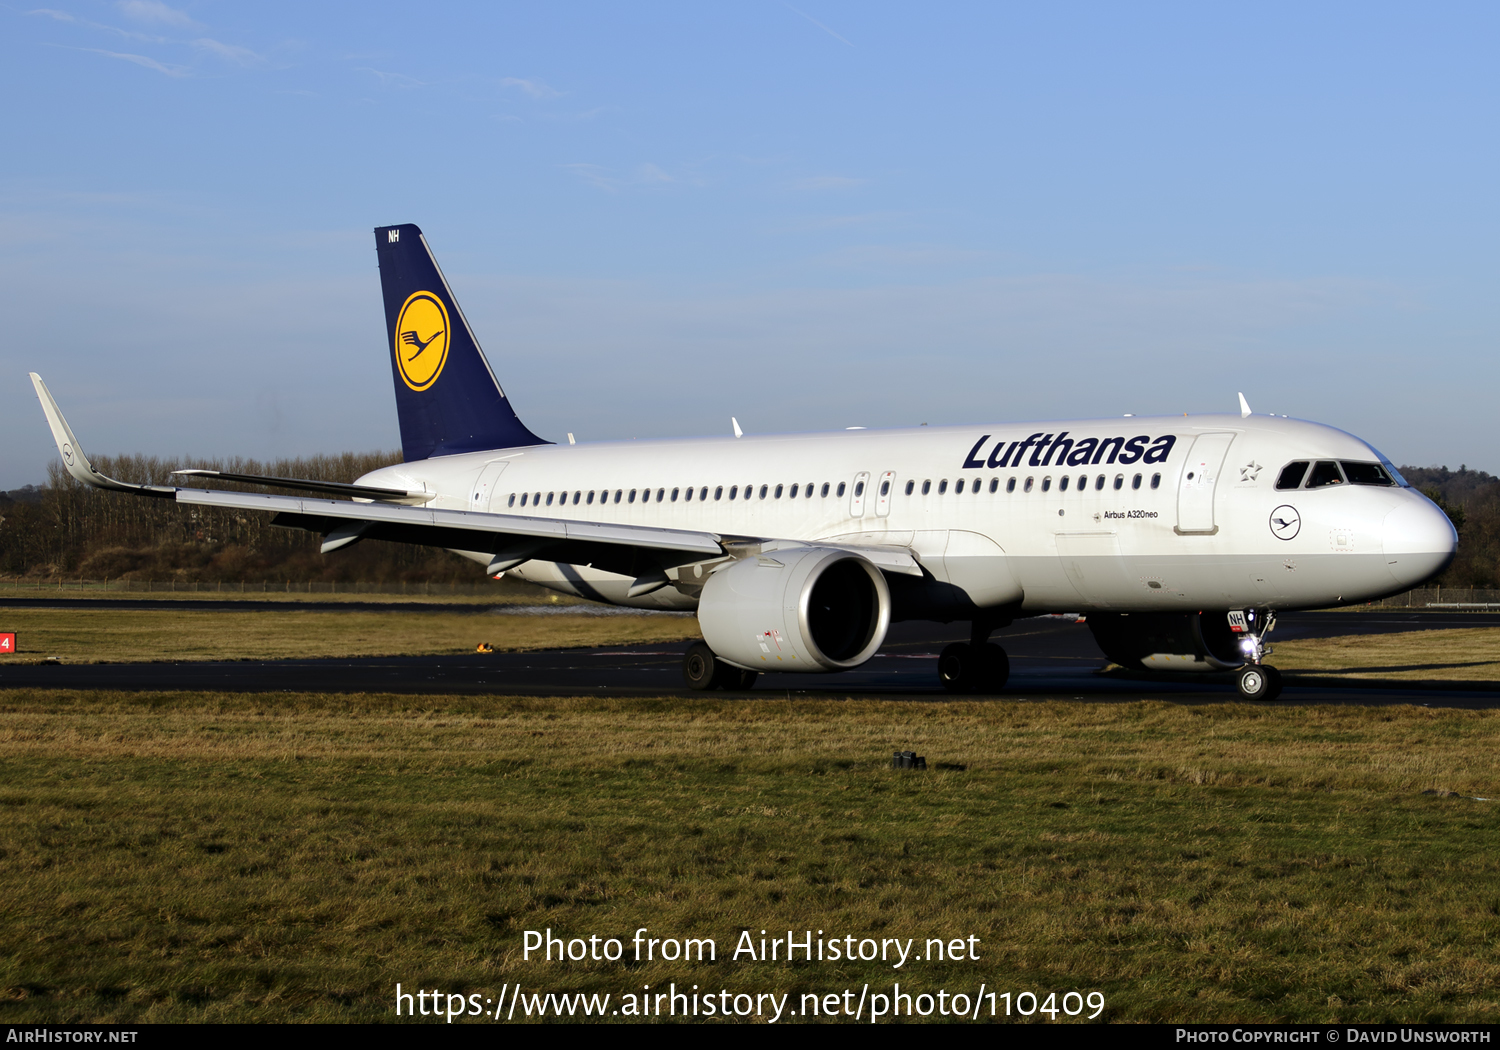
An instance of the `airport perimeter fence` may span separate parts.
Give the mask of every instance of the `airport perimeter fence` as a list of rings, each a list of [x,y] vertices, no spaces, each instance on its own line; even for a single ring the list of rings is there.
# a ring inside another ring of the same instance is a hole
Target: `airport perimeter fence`
[[[1468,587],[1434,587],[1413,590],[1378,601],[1356,605],[1349,608],[1393,608],[1474,610],[1486,608],[1500,610],[1500,589]]]
[[[0,595],[49,592],[192,594],[315,594],[432,597],[488,597],[498,599],[510,597],[515,593],[509,582],[486,580],[470,583],[406,582],[270,581],[156,581],[127,579],[93,580],[83,578],[38,580],[0,580]],[[1344,606],[1350,610],[1397,608],[1500,611],[1500,589],[1467,587],[1434,587],[1417,589],[1376,601]]]

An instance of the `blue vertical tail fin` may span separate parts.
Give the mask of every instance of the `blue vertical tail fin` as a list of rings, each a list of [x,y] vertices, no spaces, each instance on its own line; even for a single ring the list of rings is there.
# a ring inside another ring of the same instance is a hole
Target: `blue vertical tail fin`
[[[495,377],[422,234],[415,224],[375,228],[379,264],[404,460],[411,462],[441,455],[548,444],[521,423]]]

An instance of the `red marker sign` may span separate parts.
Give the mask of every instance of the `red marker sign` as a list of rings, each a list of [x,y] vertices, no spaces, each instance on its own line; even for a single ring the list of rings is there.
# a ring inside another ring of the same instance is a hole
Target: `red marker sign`
[[[14,653],[16,650],[16,635],[13,633],[0,633],[0,655]]]

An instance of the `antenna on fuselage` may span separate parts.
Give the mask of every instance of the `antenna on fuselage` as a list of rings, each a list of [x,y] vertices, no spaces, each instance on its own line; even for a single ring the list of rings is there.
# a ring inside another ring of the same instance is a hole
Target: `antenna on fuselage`
[[[1238,396],[1241,418],[1248,418],[1252,413],[1244,394],[1241,391]]]
[[[743,436],[743,432],[736,418],[732,416],[731,421],[734,435],[737,439]]]

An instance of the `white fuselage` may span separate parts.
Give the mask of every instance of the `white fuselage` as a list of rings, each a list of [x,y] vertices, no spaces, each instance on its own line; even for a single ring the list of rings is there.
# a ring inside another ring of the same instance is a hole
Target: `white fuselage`
[[[1026,613],[1096,608],[1126,611],[1311,607],[1365,600],[1410,588],[1440,570],[1451,559],[1457,539],[1445,514],[1408,486],[1337,483],[1318,488],[1277,489],[1277,478],[1290,461],[1382,462],[1382,456],[1360,439],[1332,427],[1271,416],[1207,415],[683,440],[540,446],[436,458],[385,468],[362,477],[361,483],[437,492],[430,507],[683,529],[812,545],[823,543],[908,549],[934,579],[960,589],[977,608],[1012,607]],[[586,597],[649,608],[693,608],[696,592],[670,587],[633,600],[624,596],[629,579],[581,566],[529,561],[510,570],[520,578]]]

